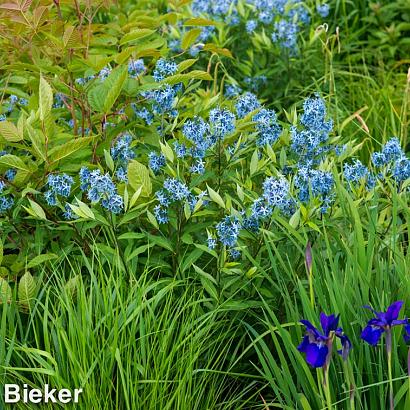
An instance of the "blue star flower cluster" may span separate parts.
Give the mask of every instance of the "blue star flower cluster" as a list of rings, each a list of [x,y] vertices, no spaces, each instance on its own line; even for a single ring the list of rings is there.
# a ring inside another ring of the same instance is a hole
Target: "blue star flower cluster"
[[[178,178],[168,178],[164,179],[163,188],[156,192],[156,197],[159,203],[154,208],[154,215],[159,224],[165,224],[169,222],[169,207],[174,204],[178,203],[179,204],[186,202],[192,213],[199,200],[203,199],[205,192],[201,192],[200,194],[196,195],[192,193],[186,184]]]
[[[408,159],[403,151],[397,138],[392,138],[383,146],[381,151],[372,154],[372,161],[374,166],[386,176],[391,175],[398,184],[410,178],[410,160]]]
[[[126,134],[118,139],[115,144],[111,148],[111,155],[117,166],[116,176],[119,180],[123,182],[127,182],[127,168],[129,161],[135,158],[135,153],[131,147],[132,138],[130,134]]]
[[[70,176],[66,174],[49,174],[47,181],[47,186],[49,189],[44,193],[44,197],[48,205],[52,206],[56,206],[58,201],[58,196],[65,198],[70,197],[72,185],[74,184],[74,179]]]
[[[333,128],[333,121],[327,118],[327,113],[325,103],[317,94],[316,96],[306,99],[303,106],[304,111],[300,119],[300,123],[303,129],[299,131],[298,127],[292,127],[291,132],[291,150],[297,155],[300,166],[313,166],[319,164],[324,155],[330,148],[328,144],[329,135]]]
[[[3,192],[7,189],[6,183],[0,180],[0,213],[4,213],[13,207],[14,203],[14,200],[11,195],[7,195]]]
[[[124,207],[123,198],[117,193],[117,189],[111,177],[107,174],[102,174],[100,169],[98,169],[91,171],[88,168],[84,167],[80,170],[80,189],[87,193],[87,198],[93,203],[101,203],[102,207],[115,214],[121,213]]]

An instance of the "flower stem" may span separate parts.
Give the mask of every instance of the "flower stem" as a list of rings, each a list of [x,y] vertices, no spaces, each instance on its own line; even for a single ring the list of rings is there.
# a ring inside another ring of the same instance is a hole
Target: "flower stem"
[[[326,365],[323,369],[323,378],[324,376],[323,382],[323,386],[325,394],[327,407],[328,410],[332,410],[333,409],[331,395],[329,381],[329,367],[327,366]]]
[[[312,270],[310,270],[309,275],[309,280],[310,298],[310,302],[313,309],[314,307],[314,294],[313,283],[313,279]]]
[[[389,396],[390,410],[394,410],[394,393],[393,388],[392,367],[391,359],[392,353],[392,338],[391,329],[387,327],[386,332],[386,349],[388,366],[389,388]]]
[[[355,400],[356,388],[354,380],[354,377],[352,373],[351,368],[347,360],[345,361],[344,359],[343,363],[344,371],[345,373],[347,386],[349,386],[349,392],[350,410],[355,410]]]
[[[409,346],[408,353],[408,357],[407,361],[408,367],[408,386],[407,401],[407,405],[410,405],[410,348]]]
[[[323,369],[323,386],[325,394],[327,406],[328,410],[332,410],[333,408],[330,388],[329,379],[329,368],[331,363],[333,346],[334,335],[334,331],[330,333],[327,343],[328,351],[325,363]]]

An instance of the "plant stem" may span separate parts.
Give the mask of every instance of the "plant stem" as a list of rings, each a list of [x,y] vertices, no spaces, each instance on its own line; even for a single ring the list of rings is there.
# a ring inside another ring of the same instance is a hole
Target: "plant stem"
[[[394,410],[394,393],[393,388],[392,367],[391,359],[392,353],[392,338],[391,329],[388,327],[386,330],[386,349],[388,366],[389,388],[389,402],[390,410]]]
[[[348,387],[349,385],[349,392],[350,410],[355,410],[355,397],[356,387],[354,381],[354,377],[351,371],[351,368],[348,361],[347,360],[343,360],[343,364],[344,370],[346,377],[346,382]]]
[[[327,342],[328,351],[325,364],[323,367],[323,375],[324,377],[323,382],[323,386],[325,394],[327,406],[328,410],[332,410],[333,408],[329,382],[329,369],[331,361],[333,348],[333,342],[334,334],[332,331]]]
[[[333,406],[332,407],[332,402],[330,389],[328,373],[329,373],[329,369],[328,366],[325,366],[323,370],[323,374],[324,378],[323,383],[324,393],[325,391],[326,402],[328,410],[332,410]]]
[[[408,367],[408,386],[407,401],[407,405],[409,405],[410,403],[410,348],[409,346],[408,353],[407,363]]]

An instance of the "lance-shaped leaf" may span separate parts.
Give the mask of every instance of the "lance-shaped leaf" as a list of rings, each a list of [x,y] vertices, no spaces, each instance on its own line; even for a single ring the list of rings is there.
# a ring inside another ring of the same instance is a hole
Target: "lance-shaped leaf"
[[[21,134],[16,126],[11,122],[7,121],[2,121],[4,122],[0,122],[0,136],[3,137],[6,141],[11,142],[18,142],[22,140],[23,138],[22,134]]]
[[[53,93],[51,88],[47,81],[40,75],[39,96],[39,109],[40,121],[44,121],[51,111],[52,106],[53,102]]]
[[[21,278],[18,287],[18,299],[20,306],[24,308],[24,309],[28,309],[36,295],[36,283],[32,275],[27,271]]]
[[[136,192],[141,187],[142,187],[140,195],[144,197],[150,197],[152,190],[152,185],[150,177],[148,168],[144,165],[138,162],[139,161],[131,160],[128,166],[128,178],[129,184]]]

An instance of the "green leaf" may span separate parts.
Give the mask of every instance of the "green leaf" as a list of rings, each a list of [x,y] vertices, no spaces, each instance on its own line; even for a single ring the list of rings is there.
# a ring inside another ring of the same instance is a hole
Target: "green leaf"
[[[0,278],[0,304],[4,302],[9,303],[12,299],[12,290],[8,283],[8,281],[3,278]]]
[[[6,141],[11,142],[18,142],[24,139],[23,138],[23,137],[17,128],[14,124],[8,121],[2,121],[4,122],[0,122],[0,136],[2,136]]]
[[[154,215],[148,210],[147,211],[147,216],[150,223],[157,229],[159,229],[159,226],[157,221]]]
[[[300,221],[300,210],[298,209],[292,216],[290,219],[289,224],[292,228],[296,229],[299,225]]]
[[[200,268],[195,265],[193,265],[193,266],[195,270],[200,276],[200,280],[202,285],[206,291],[211,297],[213,299],[216,301],[219,299],[218,292],[216,286],[215,286],[217,283],[213,277],[205,272]]]
[[[49,151],[49,157],[52,162],[56,162],[67,157],[91,144],[95,137],[83,137],[81,138],[77,138],[70,141],[62,145],[55,147]]]
[[[88,219],[95,220],[96,218],[93,212],[89,206],[78,199],[77,198],[77,202],[78,206],[77,206],[70,204],[69,205],[73,212],[78,216],[83,219]]]
[[[90,90],[88,94],[88,99],[91,106],[94,110],[103,113],[107,113],[111,110],[119,96],[122,90],[124,84],[127,78],[127,66],[122,66],[113,70],[109,76],[105,79],[103,83],[98,85]]]
[[[77,295],[77,291],[80,284],[80,275],[76,275],[68,280],[64,286],[64,289],[67,294],[70,298],[75,299],[76,295]]]
[[[52,106],[53,102],[53,93],[51,88],[47,81],[41,76],[40,75],[39,96],[39,107],[40,121],[44,121],[51,111]]]
[[[111,155],[109,150],[104,150],[104,155],[106,163],[111,172],[113,172],[115,168],[115,164],[113,159]]]
[[[28,263],[26,268],[29,269],[37,266],[47,261],[58,258],[59,257],[55,254],[52,253],[49,253],[45,254],[39,255],[35,257]]]
[[[186,83],[187,82],[191,80],[199,80],[212,81],[212,78],[208,72],[197,70],[193,70],[188,73],[184,74],[178,74],[168,77],[162,81],[167,84],[173,85],[182,82]]]
[[[136,191],[141,187],[142,187],[140,195],[144,197],[150,197],[152,190],[152,185],[148,168],[144,165],[138,162],[139,161],[131,160],[128,166],[128,177],[129,185]]]
[[[131,253],[127,259],[127,263],[128,262],[139,255],[146,252],[149,249],[155,245],[153,244],[146,244],[148,245],[143,245],[137,248]]]
[[[191,47],[194,43],[198,37],[201,33],[202,30],[199,28],[195,28],[185,33],[181,42],[181,48],[185,50]]]
[[[155,33],[155,30],[147,29],[148,28],[145,28],[141,29],[136,29],[124,35],[120,41],[119,45],[121,45],[140,39],[147,37]]]
[[[28,213],[35,217],[43,220],[47,220],[46,215],[44,211],[40,205],[30,199],[29,198],[30,208],[24,207]]]
[[[215,191],[207,185],[209,195],[211,199],[223,208],[225,208],[225,204],[221,196]]]
[[[141,194],[143,186],[141,185],[135,192],[132,196],[129,203],[129,207],[132,209],[138,200]]]
[[[252,156],[250,166],[250,174],[251,176],[256,173],[257,169],[258,171],[259,156],[258,149],[255,149],[255,150]]]
[[[101,113],[104,111],[105,91],[104,86],[103,88],[102,84],[91,89],[88,93],[88,101],[90,105],[93,110]]]
[[[18,157],[14,155],[10,154],[6,154],[6,155],[0,157],[0,165],[3,165],[9,168],[14,168],[27,172],[31,172],[31,170],[28,165],[27,165]]]
[[[148,241],[153,243],[156,245],[168,250],[172,252],[175,250],[171,241],[164,237],[159,236],[155,235],[147,234],[145,236]]]
[[[200,18],[192,18],[185,21],[184,26],[213,26],[217,24],[216,22],[208,19]]]
[[[104,86],[107,87],[108,91],[105,101],[104,106],[104,112],[106,113],[110,111],[120,94],[124,83],[127,77],[128,72],[127,71],[127,66],[124,66],[114,70],[113,71],[104,82]]]
[[[182,72],[190,67],[198,61],[197,59],[187,59],[189,60],[185,60],[178,64],[178,73]]]
[[[29,137],[32,144],[32,151],[34,151],[34,154],[37,160],[41,160],[43,162],[47,161],[47,159],[44,141],[44,137],[39,130],[33,128],[29,125],[27,125],[26,130],[27,128],[27,133]]]
[[[163,153],[167,160],[168,160],[172,163],[174,160],[174,154],[172,148],[166,143],[164,144],[160,142],[160,145],[162,153]]]
[[[19,304],[24,308],[28,309],[30,306],[32,301],[36,295],[36,283],[32,275],[27,271],[20,280],[18,287],[18,296]]]

